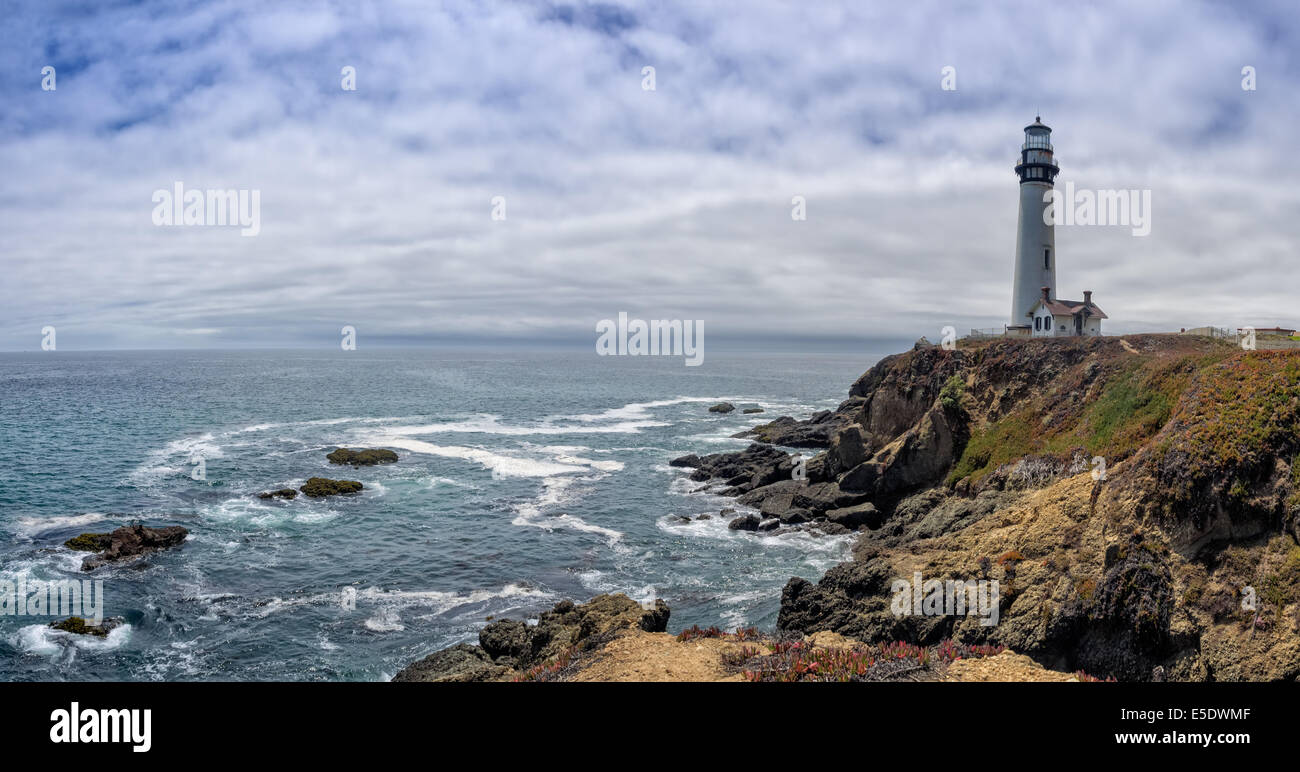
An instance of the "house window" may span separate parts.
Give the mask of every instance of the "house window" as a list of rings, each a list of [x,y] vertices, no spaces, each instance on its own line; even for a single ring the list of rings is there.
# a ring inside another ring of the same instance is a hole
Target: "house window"
[[[1042,321],[1040,317],[1035,317],[1035,330],[1041,330],[1041,321]]]
[[[1050,249],[1044,249],[1044,269],[1050,269]]]
[[[1060,326],[1060,331],[1064,331],[1066,330],[1066,326],[1063,324],[1061,325]]]

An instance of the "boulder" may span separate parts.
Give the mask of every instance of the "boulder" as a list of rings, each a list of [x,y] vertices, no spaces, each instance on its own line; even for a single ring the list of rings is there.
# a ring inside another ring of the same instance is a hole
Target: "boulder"
[[[482,629],[479,635],[479,644],[492,660],[507,659],[513,661],[531,655],[531,636],[529,627],[525,622],[507,619],[493,622]]]
[[[169,548],[183,543],[189,531],[181,526],[171,526],[156,528],[135,524],[119,528],[107,535],[107,544],[98,554],[84,559],[82,565],[82,571],[90,571],[109,563],[118,562],[156,551]],[[79,539],[83,540],[87,537],[95,537],[95,544],[103,544],[103,534],[83,534]]]
[[[398,462],[398,455],[393,451],[385,449],[352,449],[338,448],[325,456],[331,464],[348,464],[355,467]]]
[[[708,408],[708,412],[715,413],[720,413],[724,414],[729,413],[735,410],[735,406],[728,402],[722,402]]]
[[[867,502],[850,507],[833,509],[826,512],[826,519],[833,523],[841,525],[850,530],[855,530],[861,527],[879,528],[883,521],[883,516],[872,503]]]
[[[312,477],[300,488],[301,492],[307,496],[313,498],[344,494],[354,493],[363,489],[362,482],[346,480],[335,480],[318,477]]]
[[[398,682],[476,682],[497,680],[509,673],[509,668],[495,664],[489,655],[480,647],[462,643],[431,654],[401,670],[392,680]]]
[[[853,424],[838,431],[832,439],[827,454],[826,461],[828,474],[837,475],[852,469],[867,459],[869,454],[866,438],[860,426]]]
[[[791,508],[780,514],[779,517],[781,523],[790,525],[809,522],[815,519],[813,514],[803,509]]]
[[[790,492],[779,492],[773,495],[765,497],[762,501],[760,507],[760,514],[765,517],[779,517],[790,510],[796,494],[791,490]]]
[[[732,530],[757,531],[760,522],[759,518],[752,514],[747,514],[733,520],[728,524],[728,528]]]
[[[671,612],[667,604],[661,599],[656,599],[651,609],[645,610],[638,622],[638,627],[647,632],[665,632]]]
[[[767,532],[774,531],[780,527],[781,523],[780,519],[776,518],[770,518],[760,521],[756,529],[761,532]]]
[[[831,509],[855,506],[868,500],[869,495],[863,492],[843,490],[837,483],[831,482],[807,484],[795,492],[791,503],[793,507],[810,511],[819,516]]]
[[[872,494],[877,490],[877,486],[882,474],[883,464],[875,461],[866,461],[856,466],[840,477],[839,484],[842,490],[867,492]]]

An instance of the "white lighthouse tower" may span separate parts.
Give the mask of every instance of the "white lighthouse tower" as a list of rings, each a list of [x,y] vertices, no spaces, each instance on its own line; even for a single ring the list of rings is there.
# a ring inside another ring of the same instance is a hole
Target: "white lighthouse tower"
[[[1007,331],[1008,335],[1028,335],[1032,325],[1031,310],[1047,291],[1051,300],[1056,298],[1056,257],[1054,241],[1054,226],[1044,222],[1045,194],[1053,188],[1053,181],[1059,171],[1050,139],[1051,129],[1036,116],[1035,122],[1024,128],[1025,140],[1015,169],[1020,181],[1020,197],[1011,318]]]

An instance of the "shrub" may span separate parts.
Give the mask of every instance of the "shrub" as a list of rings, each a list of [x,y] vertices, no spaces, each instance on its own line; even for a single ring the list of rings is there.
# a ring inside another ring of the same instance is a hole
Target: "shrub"
[[[957,410],[961,405],[961,401],[965,391],[965,380],[959,375],[955,374],[949,377],[941,389],[939,397],[941,405],[948,410]]]

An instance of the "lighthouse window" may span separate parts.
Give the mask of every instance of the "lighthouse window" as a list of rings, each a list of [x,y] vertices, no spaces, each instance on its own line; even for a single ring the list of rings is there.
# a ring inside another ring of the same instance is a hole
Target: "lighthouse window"
[[[1050,266],[1050,249],[1044,249],[1044,268],[1049,270]]]

